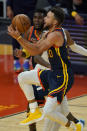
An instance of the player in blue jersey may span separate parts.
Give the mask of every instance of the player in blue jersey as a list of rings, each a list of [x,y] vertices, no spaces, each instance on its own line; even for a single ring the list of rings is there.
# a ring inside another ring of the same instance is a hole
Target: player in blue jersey
[[[10,35],[18,41],[24,49],[25,48],[30,54],[31,55],[36,55],[41,53],[46,50],[48,51],[48,55],[51,66],[51,70],[34,70],[26,72],[19,74],[18,79],[20,86],[23,88],[30,89],[25,92],[26,96],[30,103],[29,105],[30,109],[30,114],[28,118],[21,122],[21,124],[25,125],[30,124],[37,121],[41,120],[44,116],[46,116],[53,120],[70,129],[77,131],[81,131],[82,129],[82,125],[81,123],[75,124],[67,119],[62,113],[58,112],[57,111],[55,115],[55,108],[56,106],[60,106],[66,94],[70,89],[73,83],[73,74],[71,66],[71,64],[68,58],[67,47],[66,42],[64,36],[64,32],[62,28],[61,27],[62,24],[64,19],[64,14],[61,8],[57,7],[55,9],[55,7],[50,10],[45,18],[45,22],[44,27],[48,27],[49,31],[43,36],[41,40],[36,43],[31,44],[31,43],[24,39],[20,35],[20,33],[16,30],[15,32],[11,26],[8,28],[9,34]],[[43,116],[39,109],[35,100],[32,84],[41,85],[42,85],[43,89],[44,90],[48,89],[50,91],[49,92],[46,103],[43,110]]]
[[[29,41],[38,41],[40,39],[43,29],[43,19],[46,13],[45,10],[41,9],[37,9],[34,14],[33,21],[33,25],[35,26],[31,26],[31,27],[27,33],[25,33],[25,38]],[[35,97],[40,106],[43,106],[45,101],[44,96],[45,95],[49,94],[48,93],[46,90],[46,92],[42,92],[44,91],[40,88],[42,87],[36,87],[35,89],[34,87]],[[36,61],[32,63],[37,63],[42,64],[42,62],[44,66],[49,67],[48,65],[50,64],[47,63],[48,61],[47,56],[48,55],[44,52],[42,56],[42,57],[38,56],[33,56],[33,62],[34,60]],[[56,130],[56,126],[58,131],[59,126],[58,123],[54,123],[50,121],[49,122],[46,118],[45,122],[44,129],[45,130],[49,129],[46,127],[48,127],[47,124],[51,125],[50,126],[49,131],[50,129],[52,130]],[[17,57],[23,57],[27,58],[29,53],[25,50],[24,49],[22,50],[16,49],[14,53]],[[73,116],[72,115],[69,111],[69,108],[67,111],[67,107],[65,111],[65,108],[62,109],[61,109],[68,118],[68,119],[73,120],[76,124],[78,121],[80,120],[78,120]],[[31,124],[33,125],[30,125],[30,129],[31,131],[36,130],[35,124]],[[44,68],[45,69],[47,68],[40,66],[42,65],[36,65],[35,70],[37,67],[42,69]],[[33,69],[35,65],[36,64],[33,64]],[[66,101],[62,102],[65,103],[65,102]],[[43,60],[46,60],[46,62],[45,61]],[[29,113],[29,108],[28,111]],[[43,59],[41,58],[43,57]]]

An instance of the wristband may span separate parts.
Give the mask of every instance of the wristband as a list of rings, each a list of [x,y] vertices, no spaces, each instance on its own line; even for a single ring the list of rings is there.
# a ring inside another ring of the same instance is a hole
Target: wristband
[[[76,16],[77,12],[76,11],[72,11],[71,15],[74,17]]]
[[[30,55],[29,52],[25,49],[23,47],[22,52],[22,53],[26,55],[23,57],[27,58],[31,56]]]
[[[21,34],[20,37],[19,35],[17,39],[18,41],[21,37],[22,38]]]

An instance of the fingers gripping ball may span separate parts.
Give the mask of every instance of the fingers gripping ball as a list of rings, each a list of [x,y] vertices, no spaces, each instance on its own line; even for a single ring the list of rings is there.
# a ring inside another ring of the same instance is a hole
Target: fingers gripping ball
[[[16,29],[17,26],[17,28],[20,33],[24,33],[25,32],[30,28],[31,24],[30,18],[26,15],[24,14],[21,14],[17,15],[13,18],[12,23],[13,28]]]

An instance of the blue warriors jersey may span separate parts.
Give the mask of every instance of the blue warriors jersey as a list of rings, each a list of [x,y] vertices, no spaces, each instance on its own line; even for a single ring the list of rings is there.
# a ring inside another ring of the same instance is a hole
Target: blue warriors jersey
[[[71,64],[69,60],[67,48],[66,41],[63,29],[61,28],[57,28],[53,31],[56,31],[61,32],[64,38],[64,42],[62,47],[60,47],[52,46],[52,47],[48,49],[48,55],[49,61],[51,65],[51,69],[54,71],[65,70],[66,66],[67,68],[71,66]]]
[[[37,41],[41,38],[37,35],[37,31],[34,27],[33,25],[31,28],[30,34],[29,32],[28,40],[31,41]]]
[[[28,35],[27,36],[27,40],[32,42],[33,41],[37,41],[41,38],[37,35],[37,30],[35,30],[34,26],[32,26],[30,31]],[[26,58],[28,58],[30,55],[28,51],[24,49],[23,48],[23,52],[26,54]]]
[[[38,41],[40,38],[37,33],[37,30],[33,27],[35,26],[32,26],[28,36],[27,35],[27,40],[31,42],[36,41]],[[34,61],[34,56],[32,56],[32,61],[33,69],[35,67],[36,63]]]
[[[61,103],[63,99],[67,92],[71,89],[73,82],[73,73],[71,68],[71,64],[69,60],[67,47],[66,43],[65,36],[64,32],[62,28],[57,28],[53,31],[56,31],[61,32],[64,38],[64,42],[62,46],[61,47],[53,46],[48,49],[48,55],[49,61],[51,65],[51,70],[42,70],[38,71],[38,75],[40,80],[41,86],[42,84],[43,90],[44,90],[48,89],[49,93],[48,94],[49,97],[57,97],[58,103]],[[49,34],[48,32],[47,36]]]

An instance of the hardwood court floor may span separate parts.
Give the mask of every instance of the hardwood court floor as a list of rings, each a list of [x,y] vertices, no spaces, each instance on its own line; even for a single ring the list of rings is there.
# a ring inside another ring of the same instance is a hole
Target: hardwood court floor
[[[28,126],[23,126],[19,125],[19,121],[23,120],[25,117],[26,113],[20,113],[22,114],[17,114],[13,116],[8,117],[0,119],[0,131],[29,131]],[[81,118],[85,120],[85,124],[84,131],[87,131],[87,95],[84,96],[70,100],[69,99],[69,103],[70,111],[79,119]],[[41,121],[37,123],[37,131],[42,131],[43,127],[43,121]],[[60,131],[67,131],[67,129],[63,127],[62,128],[61,126]]]

